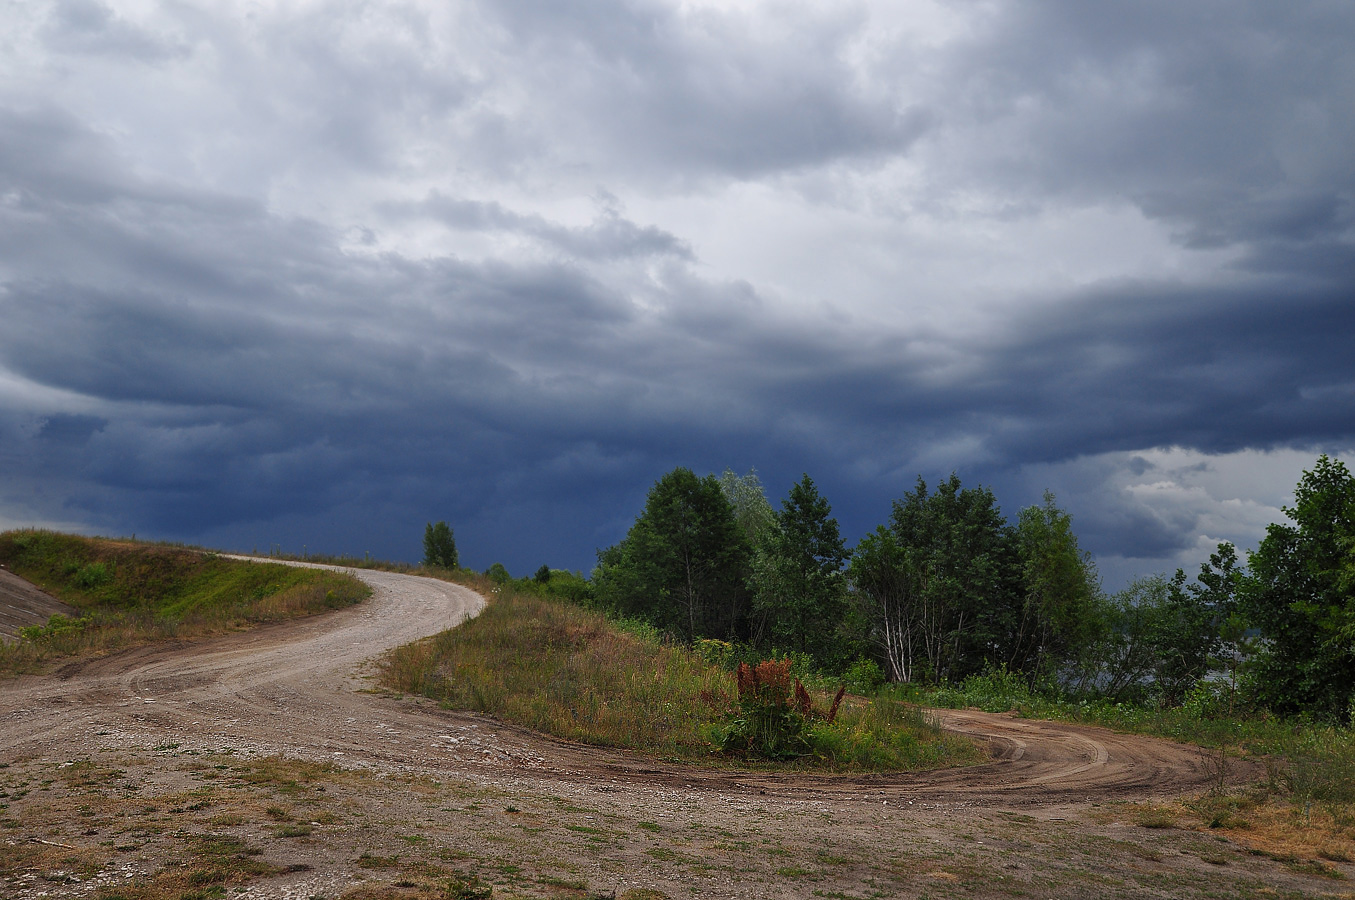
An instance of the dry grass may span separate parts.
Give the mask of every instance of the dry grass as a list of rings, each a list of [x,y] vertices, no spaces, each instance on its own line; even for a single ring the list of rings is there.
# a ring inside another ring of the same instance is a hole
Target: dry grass
[[[726,675],[677,648],[658,646],[610,627],[602,617],[584,610],[507,591],[496,598],[480,616],[450,631],[392,652],[385,660],[384,681],[399,690],[427,695],[454,707],[483,712],[560,737],[606,746],[642,747],[660,755],[687,757],[709,753],[716,708],[722,711],[733,702],[733,686]]]
[[[384,661],[384,683],[397,690],[429,696],[451,707],[481,712],[555,736],[597,745],[638,750],[657,756],[687,760],[712,760],[723,730],[737,711],[734,677],[690,651],[622,630],[601,616],[574,606],[502,589],[480,616],[450,631],[392,652]],[[814,753],[791,764],[799,767],[862,771],[903,770],[979,762],[984,755],[973,743],[932,726],[914,707],[887,701],[843,705],[835,723],[814,721],[809,734]],[[828,695],[818,698],[819,707],[829,708],[834,698]]]

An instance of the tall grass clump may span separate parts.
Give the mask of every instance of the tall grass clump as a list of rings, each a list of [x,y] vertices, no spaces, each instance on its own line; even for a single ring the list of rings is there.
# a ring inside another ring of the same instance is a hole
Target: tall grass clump
[[[481,615],[437,636],[394,650],[385,658],[383,680],[391,688],[434,698],[450,708],[471,710],[567,739],[601,746],[632,749],[663,758],[716,761],[737,758],[749,763],[774,755],[792,766],[840,771],[902,770],[979,762],[983,752],[966,739],[941,732],[917,711],[889,701],[879,704],[848,698],[834,717],[805,714],[806,708],[831,709],[830,697],[809,698],[809,691],[788,686],[787,699],[799,721],[794,730],[804,737],[781,748],[789,752],[763,753],[766,748],[730,745],[726,735],[749,709],[741,704],[735,676],[684,647],[663,644],[652,628],[625,627],[575,605],[529,594],[501,584]]]
[[[370,589],[355,578],[338,572],[228,559],[217,554],[142,542],[83,537],[38,530],[0,532],[0,564],[77,610],[75,617],[53,616],[46,624],[20,629],[20,642],[0,646],[0,671],[29,671],[49,658],[115,650],[164,639],[184,639],[297,617],[355,604],[370,595]]]

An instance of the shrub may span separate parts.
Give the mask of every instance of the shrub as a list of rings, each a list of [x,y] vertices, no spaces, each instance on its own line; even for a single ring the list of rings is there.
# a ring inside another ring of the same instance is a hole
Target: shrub
[[[770,759],[789,759],[809,754],[815,749],[808,730],[812,719],[820,717],[827,726],[833,723],[845,692],[845,687],[839,690],[827,714],[816,714],[810,695],[800,680],[791,676],[791,659],[777,661],[767,660],[755,665],[740,663],[736,671],[738,712],[722,733],[722,748],[727,752],[738,752]]]
[[[843,674],[843,681],[848,690],[855,694],[868,695],[874,694],[885,681],[884,673],[879,664],[872,660],[861,656]]]

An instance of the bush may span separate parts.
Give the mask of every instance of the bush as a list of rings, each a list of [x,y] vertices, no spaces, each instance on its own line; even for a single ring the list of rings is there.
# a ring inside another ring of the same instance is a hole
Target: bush
[[[884,672],[876,661],[859,656],[843,675],[843,683],[850,692],[863,695],[873,695],[885,682]]]
[[[930,699],[934,705],[952,708],[975,707],[988,712],[1004,712],[1029,706],[1032,702],[1032,694],[1022,674],[1009,671],[1004,667],[998,668],[991,667],[982,674],[968,676],[959,687],[948,686],[937,689]]]

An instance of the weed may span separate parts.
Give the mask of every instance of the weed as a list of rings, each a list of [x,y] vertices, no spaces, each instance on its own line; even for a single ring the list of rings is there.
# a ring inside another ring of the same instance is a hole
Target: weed
[[[314,829],[310,824],[294,823],[281,826],[274,831],[276,837],[302,837],[311,835]]]

